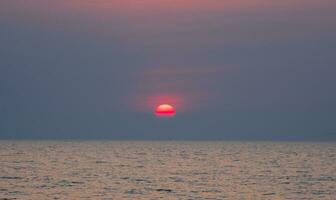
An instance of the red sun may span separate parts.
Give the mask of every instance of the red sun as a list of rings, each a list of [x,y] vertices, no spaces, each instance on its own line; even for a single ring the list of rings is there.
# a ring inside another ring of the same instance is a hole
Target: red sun
[[[175,108],[172,106],[168,104],[162,104],[158,106],[157,107],[155,111],[156,116],[169,117],[171,117],[175,115],[176,113]]]

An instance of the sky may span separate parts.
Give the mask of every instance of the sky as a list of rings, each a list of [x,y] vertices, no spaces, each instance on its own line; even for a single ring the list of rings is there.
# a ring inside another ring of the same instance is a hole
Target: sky
[[[325,141],[336,140],[336,1],[332,0],[182,0],[57,0],[52,1],[38,0],[0,0],[0,139],[101,139],[132,140],[302,140]],[[171,104],[176,110],[175,117],[157,117],[154,113],[156,106],[165,103]]]

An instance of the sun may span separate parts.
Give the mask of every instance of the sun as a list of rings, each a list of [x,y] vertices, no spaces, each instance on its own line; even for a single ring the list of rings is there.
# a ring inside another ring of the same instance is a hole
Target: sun
[[[155,112],[156,116],[165,117],[171,117],[175,115],[176,113],[175,108],[172,106],[168,104],[162,104],[158,106],[157,105]]]

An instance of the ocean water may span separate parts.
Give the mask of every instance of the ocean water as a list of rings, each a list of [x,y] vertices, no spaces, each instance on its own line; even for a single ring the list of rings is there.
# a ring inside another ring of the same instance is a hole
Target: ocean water
[[[237,142],[151,142],[85,141],[0,141],[0,199],[102,199],[149,199],[184,199],[253,199],[257,200],[268,199],[325,199],[336,200],[336,143]]]

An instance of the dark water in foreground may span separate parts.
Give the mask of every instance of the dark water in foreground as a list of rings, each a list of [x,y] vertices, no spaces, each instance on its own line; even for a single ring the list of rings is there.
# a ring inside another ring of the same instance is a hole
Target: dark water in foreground
[[[90,142],[34,141],[0,141],[0,198],[15,199],[156,199],[298,199],[336,199],[336,143],[287,143],[255,142],[129,142]]]

